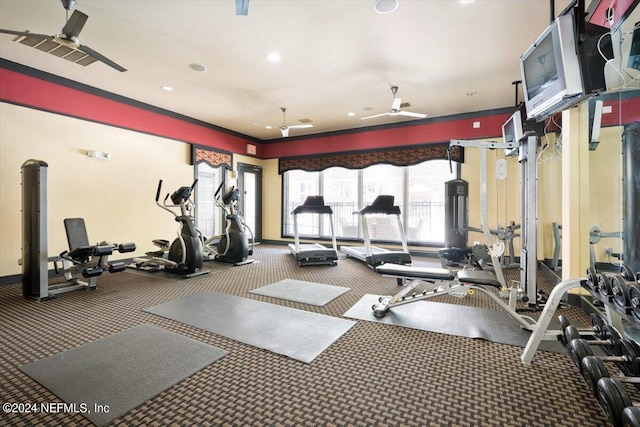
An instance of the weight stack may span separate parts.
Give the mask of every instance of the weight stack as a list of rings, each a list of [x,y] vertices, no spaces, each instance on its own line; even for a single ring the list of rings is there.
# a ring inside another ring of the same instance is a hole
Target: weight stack
[[[465,230],[468,226],[468,182],[461,179],[456,179],[445,182],[445,247],[449,248],[453,247],[462,248],[466,247],[468,234]]]
[[[636,122],[625,127],[623,138],[623,173],[624,179],[623,202],[624,215],[623,228],[623,256],[624,264],[628,266],[635,272],[640,272],[640,161],[640,122]]]
[[[47,229],[47,175],[48,165],[44,161],[29,159],[21,166],[22,192],[22,281],[23,295],[28,298],[39,299],[41,295],[46,296],[48,284],[48,252]]]

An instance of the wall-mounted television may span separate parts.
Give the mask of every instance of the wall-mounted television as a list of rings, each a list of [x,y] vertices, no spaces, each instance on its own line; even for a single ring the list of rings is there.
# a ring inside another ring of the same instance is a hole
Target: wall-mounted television
[[[517,109],[502,126],[502,131],[504,142],[507,143],[512,142],[517,143],[522,138],[524,134],[522,120],[522,115],[520,109]]]
[[[544,31],[521,57],[520,62],[526,109],[528,119],[542,120],[558,112],[576,105],[593,94],[606,90],[604,71],[606,61],[598,51],[598,43],[603,54],[609,59],[613,58],[611,39],[606,28],[585,22],[580,22],[580,27],[576,18],[576,9],[572,8],[565,14],[560,16]]]

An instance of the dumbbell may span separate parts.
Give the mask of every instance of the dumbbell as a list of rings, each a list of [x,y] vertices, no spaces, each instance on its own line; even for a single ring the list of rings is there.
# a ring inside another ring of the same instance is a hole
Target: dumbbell
[[[598,333],[594,340],[587,340],[582,338],[578,330],[575,326],[571,325],[565,329],[565,338],[568,344],[568,351],[569,355],[576,366],[581,370],[581,361],[584,356],[593,355],[592,346],[599,346],[608,348],[611,353],[616,357],[623,355],[624,348],[616,344],[622,339],[621,334],[613,327],[609,325],[604,325],[602,332]],[[623,362],[627,360],[618,360]]]
[[[574,331],[571,339],[580,337],[580,332],[585,332],[593,334],[599,339],[606,339],[606,334],[605,327],[606,323],[603,317],[595,312],[590,315],[591,327],[580,327],[578,328],[574,327],[578,333],[576,337]],[[566,331],[567,327],[571,325],[569,319],[563,315],[558,315],[558,321],[562,334],[558,336],[562,344],[567,345],[571,340],[567,340]]]
[[[614,426],[619,426],[628,425],[632,426],[640,424],[633,424],[633,415],[637,410],[631,410],[627,416],[623,416],[623,410],[627,407],[633,407],[631,399],[624,386],[625,383],[634,384],[640,384],[640,377],[611,376],[601,358],[593,356],[587,356],[582,359],[582,374],[589,388],[599,402]],[[627,417],[627,422],[623,421]]]
[[[636,376],[611,376],[603,361],[622,361],[619,359],[627,359],[623,362],[629,372],[637,376],[640,371],[640,346],[633,341],[625,340],[620,340],[617,345],[622,349],[618,351],[622,356],[614,356],[596,357],[589,354],[581,359],[581,373],[589,388],[597,399],[614,426],[639,426],[637,416],[634,424],[634,414],[638,415],[637,410],[629,410],[627,415],[623,415],[624,409],[633,405],[631,400],[624,386],[625,383],[632,384],[640,384],[640,377]]]
[[[640,384],[640,377],[634,376],[611,376],[604,363],[607,357],[600,357],[591,355],[587,355],[581,361],[581,372],[589,388],[594,394],[596,398],[598,397],[597,388],[598,381],[602,378],[614,378],[623,383]],[[621,342],[627,342],[621,345],[633,347],[637,355],[640,355],[640,347],[632,341],[625,340],[621,340]],[[627,366],[631,372],[638,372],[638,367],[640,364],[640,359],[636,359]]]
[[[611,346],[611,351],[614,355],[598,356],[600,361],[618,362],[624,366],[632,375],[640,375],[640,347],[633,341],[622,339],[618,339],[615,345]],[[579,369],[581,374],[584,375],[582,361],[587,356],[592,356],[594,355],[588,340],[583,339],[574,339],[569,344],[568,350],[572,360]]]
[[[601,378],[597,383],[597,397],[598,401],[614,427],[640,427],[640,408],[634,405],[622,382],[617,378]]]

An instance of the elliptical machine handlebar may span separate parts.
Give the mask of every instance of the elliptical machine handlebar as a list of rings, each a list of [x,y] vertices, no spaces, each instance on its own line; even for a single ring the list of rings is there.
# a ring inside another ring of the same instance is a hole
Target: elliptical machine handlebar
[[[198,179],[194,180],[193,184],[189,187],[179,187],[173,194],[167,193],[162,203],[160,201],[160,196],[162,189],[162,178],[158,184],[155,201],[158,206],[172,214],[176,218],[187,215],[187,214],[190,209],[189,201],[194,188],[198,181]],[[170,209],[171,207],[180,208],[180,215]],[[171,199],[172,204],[167,204],[167,199]]]
[[[214,199],[217,198],[218,195],[222,189],[223,185],[224,185],[224,181],[222,181],[216,191],[214,195]]]
[[[162,186],[162,179],[159,180],[159,181],[157,190],[155,199],[156,203],[158,202],[160,197]]]

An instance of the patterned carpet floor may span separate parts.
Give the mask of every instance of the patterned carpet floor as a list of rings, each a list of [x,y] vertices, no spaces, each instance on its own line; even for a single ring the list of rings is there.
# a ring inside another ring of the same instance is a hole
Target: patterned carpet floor
[[[49,301],[37,302],[23,298],[20,283],[0,286],[0,402],[30,403],[59,402],[57,397],[19,370],[20,366],[124,330],[146,322],[229,351],[228,355],[112,422],[116,426],[507,426],[603,426],[609,424],[567,355],[538,351],[531,366],[520,364],[521,348],[466,338],[360,321],[310,364],[304,363],[142,311],[147,307],[206,290],[210,290],[337,317],[341,316],[366,293],[386,295],[397,292],[396,280],[381,276],[354,259],[341,259],[337,266],[298,267],[285,246],[259,245],[254,256],[259,262],[240,267],[207,262],[212,274],[185,280],[128,272],[101,276],[96,290],[67,293]],[[248,291],[288,278],[347,287],[351,290],[323,307],[303,304],[252,294]],[[21,426],[86,426],[92,423],[77,413],[35,413],[9,414],[1,412],[0,425]],[[491,300],[477,293],[467,298],[439,297],[436,301],[497,308]],[[575,322],[588,322],[588,318],[577,308],[561,308],[562,312]],[[439,266],[432,258],[416,258],[413,264]],[[551,285],[540,278],[540,286],[550,292]]]

